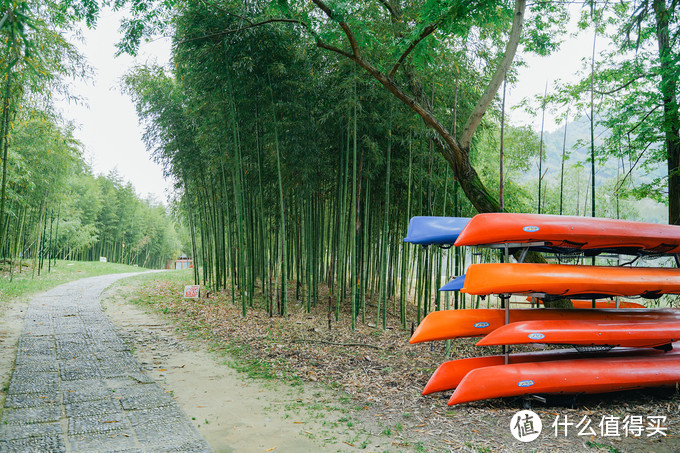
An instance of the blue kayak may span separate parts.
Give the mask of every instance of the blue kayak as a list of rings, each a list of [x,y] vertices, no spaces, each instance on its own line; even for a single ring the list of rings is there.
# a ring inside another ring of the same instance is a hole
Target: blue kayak
[[[463,287],[465,278],[465,274],[463,275],[455,278],[440,288],[439,291],[460,291]]]
[[[415,216],[410,221],[408,229],[407,236],[403,241],[425,246],[430,245],[453,245],[463,229],[470,220],[470,218],[429,216]]]

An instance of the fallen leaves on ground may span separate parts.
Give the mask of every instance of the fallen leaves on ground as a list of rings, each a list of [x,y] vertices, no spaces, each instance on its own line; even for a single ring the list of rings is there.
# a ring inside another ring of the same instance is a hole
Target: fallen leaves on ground
[[[497,353],[497,349],[474,347],[475,339],[458,339],[451,342],[451,356],[446,358],[444,341],[410,345],[408,341],[411,331],[400,326],[398,317],[389,316],[387,329],[382,329],[375,319],[375,308],[370,308],[363,320],[360,313],[355,330],[351,329],[349,313],[341,313],[339,320],[328,316],[328,305],[320,303],[307,312],[304,304],[291,302],[288,317],[270,316],[265,310],[249,307],[244,318],[240,303],[233,303],[228,292],[211,292],[208,298],[182,299],[184,282],[157,280],[135,289],[139,301],[153,305],[155,310],[172,316],[186,328],[217,342],[218,347],[238,356],[237,361],[265,364],[262,371],[280,378],[295,377],[304,381],[323,383],[340,389],[352,397],[355,415],[378,427],[391,427],[395,436],[448,452],[453,444],[465,450],[514,451],[518,444],[511,436],[508,425],[513,414],[523,407],[519,400],[498,400],[482,401],[448,408],[446,404],[451,392],[422,396],[421,391],[436,368],[443,361]],[[542,416],[547,434],[531,445],[537,451],[566,451],[583,450],[584,440],[573,433],[568,437],[551,436],[550,425],[556,414],[565,415],[576,422],[585,416],[592,417],[595,425],[602,416],[621,413],[636,415],[658,414],[668,416],[669,434],[680,431],[679,409],[677,401],[667,406],[667,400],[674,397],[666,391],[636,392],[580,397],[576,409],[570,408],[571,398],[545,408],[535,403],[534,410]],[[620,438],[614,440],[616,448],[625,450],[639,448],[644,439]],[[294,301],[294,291],[290,291],[289,300]],[[329,300],[326,292],[320,300]]]

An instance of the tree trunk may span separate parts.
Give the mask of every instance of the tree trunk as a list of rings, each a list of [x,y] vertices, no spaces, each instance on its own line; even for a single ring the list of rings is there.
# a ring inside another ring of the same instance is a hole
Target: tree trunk
[[[472,138],[483,117],[497,93],[514,59],[521,36],[526,5],[526,0],[516,0],[512,25],[503,57],[489,83],[468,118],[459,139],[449,132],[422,100],[403,91],[391,77],[381,72],[360,55],[357,41],[346,23],[341,20],[340,25],[351,44],[352,54],[325,43],[321,40],[317,41],[317,46],[340,54],[352,60],[378,81],[396,97],[421,117],[425,123],[437,133],[438,137],[434,139],[441,153],[450,165],[466,196],[480,213],[500,211],[500,203],[488,192],[471,163],[469,154]],[[313,1],[330,17],[334,17],[328,7],[320,0]]]
[[[595,169],[595,154],[594,131],[594,94],[595,60],[596,42],[598,22],[595,18],[595,27],[593,40],[591,64],[590,93],[590,139],[591,161],[591,216],[595,218],[596,214]],[[593,2],[593,9],[590,16],[594,15],[594,9],[596,6]],[[593,257],[593,266],[595,263],[595,257]],[[584,213],[586,212],[584,206]]]
[[[669,20],[670,14],[667,8],[665,0],[654,0],[653,7],[655,13],[657,40],[658,44],[661,73],[660,89],[664,108],[663,123],[663,131],[665,135],[666,147],[668,155],[668,170],[669,180],[668,184],[669,200],[669,224],[680,224],[680,116],[677,98],[677,69],[672,66],[672,56],[669,31]]]
[[[563,141],[562,155],[561,160],[560,185],[560,201],[559,214],[562,215],[563,213],[563,205],[564,183],[564,172],[566,148],[567,128],[568,124],[569,108],[567,108],[567,112],[565,118],[564,132]]]

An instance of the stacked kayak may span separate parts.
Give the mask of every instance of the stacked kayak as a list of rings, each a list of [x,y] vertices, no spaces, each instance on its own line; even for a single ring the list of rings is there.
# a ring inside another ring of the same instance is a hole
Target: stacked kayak
[[[466,377],[473,371],[485,368],[492,368],[491,372],[494,377],[489,378],[497,386],[527,388],[516,384],[528,380],[529,373],[522,374],[519,380],[513,381],[500,377],[507,374],[503,371],[506,367],[504,355],[493,355],[448,361],[439,366],[426,385],[422,393],[425,395],[436,392],[456,389]],[[509,359],[509,364],[516,365],[528,363],[533,364],[544,362],[563,362],[576,360],[605,358],[612,359],[624,357],[661,356],[677,354],[680,350],[676,348],[666,353],[662,350],[643,348],[614,348],[609,350],[586,353],[582,353],[572,349],[566,349],[510,354]],[[474,390],[476,386],[470,384],[478,379],[474,373],[467,381],[461,393],[467,393]],[[555,379],[554,383],[557,387],[556,393],[562,392],[563,379]],[[549,368],[554,364],[550,364],[544,368]]]
[[[624,267],[521,263],[477,264],[470,265],[466,274],[449,282],[441,290],[458,290],[471,295],[527,296],[538,302],[563,298],[571,299],[575,309],[489,309],[436,311],[426,316],[411,337],[410,343],[466,337],[483,337],[477,342],[478,346],[533,344],[567,345],[569,349],[470,358],[446,362],[437,369],[424,389],[423,394],[455,389],[449,405],[491,398],[552,393],[599,393],[650,387],[674,386],[680,382],[680,309],[647,309],[633,302],[598,301],[593,309],[592,301],[598,298],[639,297],[655,299],[667,294],[680,294],[680,268]],[[527,251],[594,256],[604,252],[621,254],[674,256],[676,264],[680,267],[680,226],[593,218],[524,214],[497,214],[479,214],[471,219],[430,217],[412,219],[406,241],[425,245],[465,245],[504,248],[523,257]],[[430,230],[434,240],[429,242]]]
[[[410,340],[411,344],[429,341],[484,336],[496,330],[505,326],[505,309],[463,309],[461,310],[445,310],[432,312],[425,317],[414,332]],[[623,323],[648,322],[659,322],[670,320],[680,319],[680,311],[675,309],[509,309],[508,314],[508,322],[512,324],[530,321],[552,320],[561,322],[578,320],[589,321],[617,321]]]
[[[635,267],[619,267],[549,264],[519,263],[488,263],[471,265],[468,269],[462,291],[474,295],[507,294],[521,294],[534,295],[540,298],[547,296],[563,296],[571,298],[590,299],[610,296],[657,298],[664,294],[680,294],[680,282],[678,269]]]
[[[404,238],[404,242],[408,242],[425,246],[431,245],[450,246],[454,244],[465,227],[471,219],[470,218],[448,217],[424,216],[416,216],[410,220],[406,238]]]
[[[517,248],[527,246],[536,251],[561,252],[583,252],[591,256],[606,252],[625,254],[680,254],[680,227],[675,225],[657,224],[600,218],[534,214],[490,213],[477,215],[469,221],[469,226],[459,233],[455,246],[469,245],[490,246],[508,245]]]

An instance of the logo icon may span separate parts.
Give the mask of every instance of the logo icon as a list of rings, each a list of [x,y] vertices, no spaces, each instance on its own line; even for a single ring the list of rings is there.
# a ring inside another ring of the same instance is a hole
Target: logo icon
[[[539,231],[541,229],[537,226],[525,226],[524,228],[523,226],[523,231],[530,233]]]
[[[521,387],[529,387],[534,385],[534,381],[532,380],[522,380],[524,381],[519,381],[517,385]]]
[[[540,340],[546,337],[545,336],[545,335],[541,333],[532,333],[528,335],[528,338],[534,340]]]
[[[530,410],[523,410],[514,414],[510,422],[510,429],[513,436],[518,440],[522,442],[530,442],[538,438],[542,430],[542,423],[538,414]]]
[[[475,329],[476,328],[484,328],[489,327],[490,324],[487,322],[478,322],[474,324]]]

